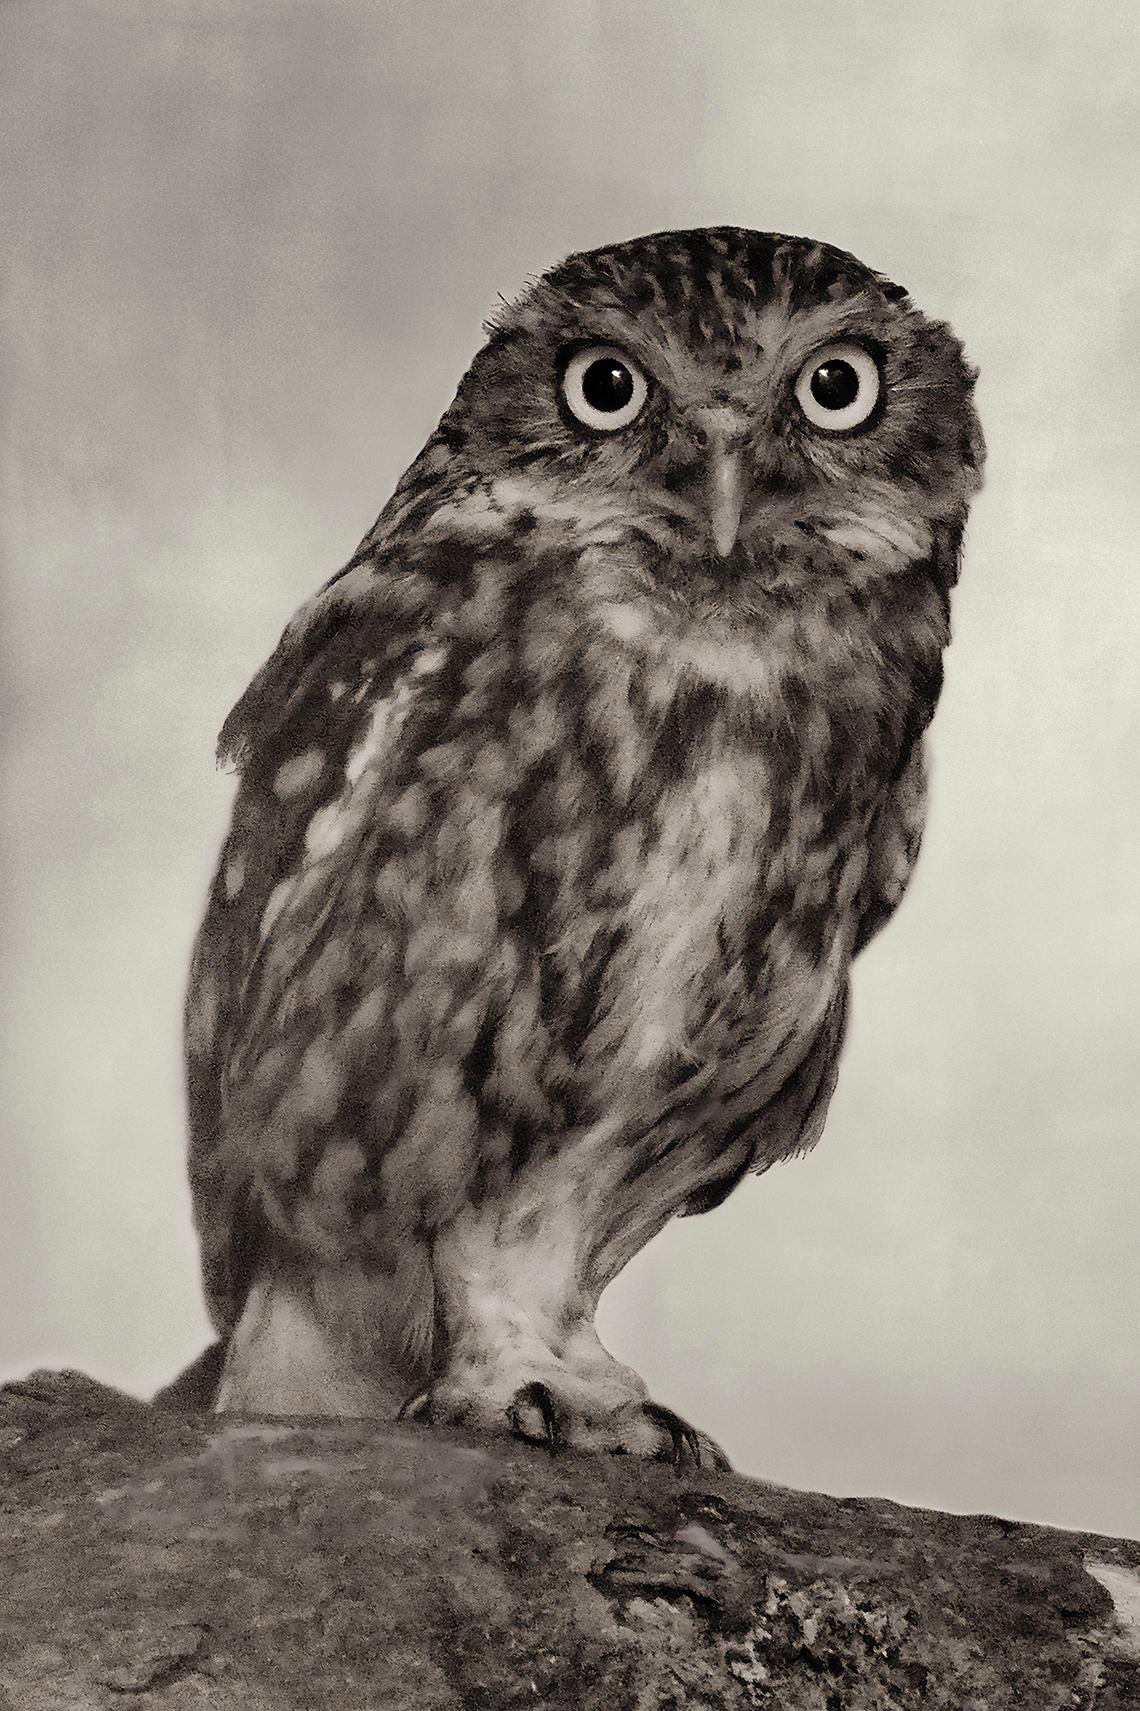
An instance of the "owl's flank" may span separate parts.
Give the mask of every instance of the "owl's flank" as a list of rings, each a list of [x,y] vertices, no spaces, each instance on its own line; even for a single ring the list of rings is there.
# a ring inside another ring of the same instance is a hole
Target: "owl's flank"
[[[498,316],[446,414],[352,560],[301,609],[227,721],[221,746],[242,777],[194,958],[186,1015],[192,1180],[209,1305],[228,1351],[217,1406],[243,1411],[425,1417],[501,1428],[550,1442],[678,1458],[716,1448],[648,1397],[639,1375],[611,1359],[593,1328],[600,1293],[670,1217],[715,1207],[744,1176],[813,1145],[822,1130],[842,1045],[850,961],[899,903],[916,856],[925,809],[922,740],[937,700],[963,527],[983,459],[969,369],[952,334],[852,256],[807,240],[723,228],[655,235],[568,258]]]

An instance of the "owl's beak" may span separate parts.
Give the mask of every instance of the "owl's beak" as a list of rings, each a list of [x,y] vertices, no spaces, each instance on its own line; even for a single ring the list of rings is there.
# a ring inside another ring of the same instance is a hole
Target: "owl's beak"
[[[725,401],[701,405],[692,411],[682,464],[673,488],[684,487],[687,513],[705,522],[708,544],[722,562],[730,559],[736,547],[748,485],[746,457],[749,435],[749,420],[743,410]]]
[[[717,553],[723,558],[727,558],[735,544],[740,524],[743,495],[743,453],[740,444],[728,444],[722,439],[714,439],[711,451],[711,534]]]

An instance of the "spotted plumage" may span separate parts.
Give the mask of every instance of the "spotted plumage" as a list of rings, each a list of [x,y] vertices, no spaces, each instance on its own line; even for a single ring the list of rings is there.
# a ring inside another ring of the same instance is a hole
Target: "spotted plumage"
[[[896,907],[914,862],[924,814],[923,733],[935,709],[966,507],[979,482],[981,438],[970,400],[973,378],[952,335],[852,257],[819,243],[724,228],[660,234],[569,258],[497,317],[455,400],[352,560],[299,612],[227,721],[220,746],[242,778],[195,955],[187,1012],[192,1181],[209,1304],[228,1351],[218,1405],[265,1412],[428,1413],[596,1447],[669,1454],[696,1443],[599,1344],[592,1321],[601,1290],[670,1217],[715,1206],[744,1175],[814,1144],[836,1079],[851,959]]]

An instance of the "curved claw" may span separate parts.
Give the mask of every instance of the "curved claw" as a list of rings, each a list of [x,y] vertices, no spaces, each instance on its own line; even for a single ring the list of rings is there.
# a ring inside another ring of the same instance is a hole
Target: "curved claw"
[[[708,1458],[715,1473],[732,1473],[733,1465],[719,1445],[714,1443],[711,1439],[705,1439],[705,1449],[710,1452]]]
[[[722,1449],[710,1440],[706,1440],[707,1458],[713,1470],[719,1472],[733,1472],[733,1465]]]
[[[396,1417],[398,1423],[410,1421],[430,1424],[432,1419],[432,1409],[431,1394],[429,1390],[423,1390],[407,1398],[400,1408]]]
[[[670,1444],[669,1459],[678,1478],[684,1470],[687,1456],[691,1458],[694,1467],[699,1469],[703,1460],[699,1437],[695,1429],[673,1411],[653,1402],[647,1402],[642,1405],[645,1413],[656,1425],[669,1434]]]
[[[513,1431],[527,1441],[545,1441],[552,1454],[558,1453],[563,1447],[563,1434],[556,1403],[546,1384],[536,1381],[528,1384],[516,1392],[507,1410],[508,1417]],[[534,1436],[523,1429],[520,1410],[531,1406],[540,1415],[544,1430],[544,1440],[536,1440]]]

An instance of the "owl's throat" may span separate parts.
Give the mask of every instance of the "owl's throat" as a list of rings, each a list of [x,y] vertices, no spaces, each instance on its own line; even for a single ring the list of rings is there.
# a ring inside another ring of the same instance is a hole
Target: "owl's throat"
[[[736,588],[762,574],[764,566],[751,548],[737,536],[724,554],[712,547],[690,557],[670,561],[670,580],[675,580],[683,587],[691,587],[704,592],[714,593]]]

